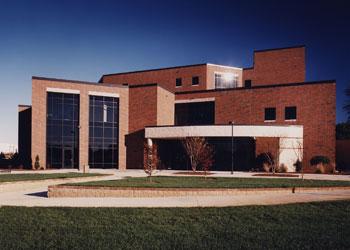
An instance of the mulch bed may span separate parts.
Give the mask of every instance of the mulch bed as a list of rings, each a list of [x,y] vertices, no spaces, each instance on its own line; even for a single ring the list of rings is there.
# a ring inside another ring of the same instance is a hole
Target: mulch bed
[[[173,174],[184,175],[201,176],[205,176],[205,173],[200,171],[192,172],[194,171],[185,171],[181,172],[176,172]],[[214,173],[207,172],[206,175],[211,175]]]
[[[269,173],[263,173],[259,174],[254,174],[251,176],[262,176],[277,177],[299,177],[299,175],[295,174],[285,174],[275,173],[277,174]]]

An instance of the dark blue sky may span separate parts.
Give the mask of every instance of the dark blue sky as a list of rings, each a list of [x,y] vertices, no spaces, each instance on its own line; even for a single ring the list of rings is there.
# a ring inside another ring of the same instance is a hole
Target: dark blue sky
[[[31,75],[93,81],[97,81],[102,74],[116,72],[208,62],[243,67],[251,67],[253,50],[306,44],[307,48],[307,80],[337,79],[337,122],[346,120],[342,107],[345,100],[343,93],[345,87],[350,84],[350,5],[349,1],[238,1],[153,1],[149,0],[141,1],[70,1],[0,0],[0,111],[1,115],[0,132],[0,142],[17,143],[17,104],[31,104]]]

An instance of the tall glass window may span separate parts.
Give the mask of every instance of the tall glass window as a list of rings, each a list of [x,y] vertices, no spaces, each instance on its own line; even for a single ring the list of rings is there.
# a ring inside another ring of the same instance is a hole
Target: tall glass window
[[[119,98],[99,96],[90,96],[89,109],[89,166],[92,168],[118,168],[118,150],[119,128]]]
[[[78,168],[79,152],[79,94],[54,93],[48,92],[47,95],[47,148],[46,152],[47,154],[47,168]]]

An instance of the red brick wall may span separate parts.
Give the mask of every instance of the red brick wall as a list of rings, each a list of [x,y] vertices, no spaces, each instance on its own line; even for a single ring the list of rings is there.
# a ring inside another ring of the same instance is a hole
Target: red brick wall
[[[155,85],[130,88],[129,91],[129,133],[132,133],[141,129],[144,129],[145,126],[157,126],[157,84],[153,84]]]
[[[206,76],[207,69],[207,65],[203,64],[203,65],[192,66],[188,67],[181,67],[148,71],[135,72],[118,74],[110,75],[106,75],[102,78],[102,82],[105,83],[122,84],[126,83],[130,85],[141,84],[153,83],[157,83],[167,89],[174,92],[177,91],[200,90],[206,89],[207,75]],[[192,76],[199,76],[199,86],[192,86]],[[182,78],[182,87],[175,88],[176,78]]]
[[[290,83],[305,82],[305,74],[306,69],[305,64],[305,47],[294,47],[296,48],[277,49],[275,50],[257,51],[254,52],[254,64],[253,68],[244,69],[243,74],[243,81],[247,79],[252,80],[252,86],[264,85],[269,84],[283,84]]]
[[[156,84],[152,84],[154,85],[129,88],[129,133],[126,137],[127,157],[127,167],[130,169],[143,168],[143,162],[144,128],[146,126],[157,126],[157,90],[158,86]]]
[[[327,155],[334,163],[335,159],[335,153],[336,93],[336,87],[335,83],[318,83],[297,85],[244,89],[239,89],[224,91],[209,91],[196,93],[192,92],[188,93],[176,93],[176,100],[196,98],[200,98],[215,97],[215,124],[228,124],[232,119],[236,124],[267,125],[303,125],[304,129],[304,161],[306,164],[313,155]],[[297,106],[297,121],[284,121],[284,110],[286,106]],[[276,107],[276,122],[268,123],[264,121],[264,109],[267,107]]]

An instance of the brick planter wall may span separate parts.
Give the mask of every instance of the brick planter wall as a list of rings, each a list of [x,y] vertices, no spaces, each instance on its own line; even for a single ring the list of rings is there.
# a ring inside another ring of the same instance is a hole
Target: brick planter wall
[[[140,188],[118,187],[104,187],[82,186],[57,185],[55,186],[49,186],[48,191],[48,198],[67,197],[143,197],[170,197],[193,196],[221,196],[238,195],[261,194],[267,194],[272,192],[277,193],[292,193],[294,188],[231,188],[233,189],[225,188],[149,188]],[[294,189],[295,192],[325,191],[347,189],[349,191],[350,187],[310,187],[300,188],[298,187]]]

